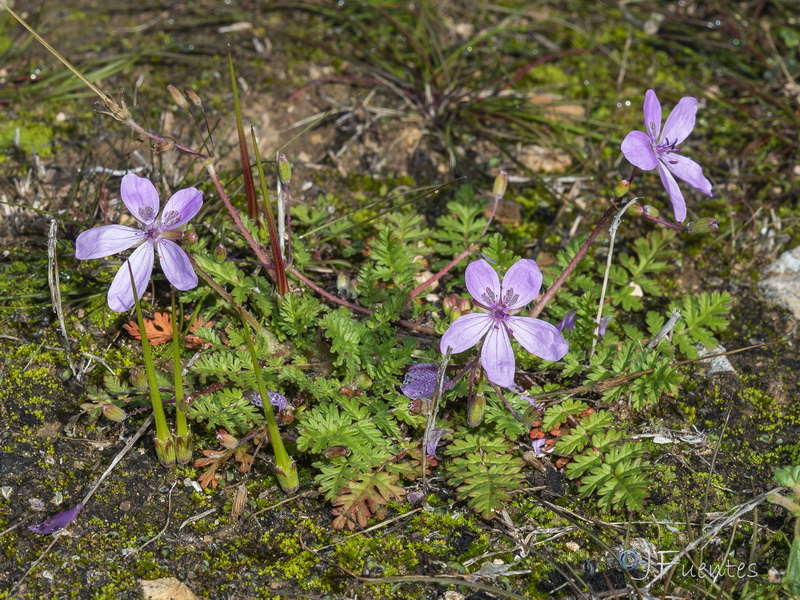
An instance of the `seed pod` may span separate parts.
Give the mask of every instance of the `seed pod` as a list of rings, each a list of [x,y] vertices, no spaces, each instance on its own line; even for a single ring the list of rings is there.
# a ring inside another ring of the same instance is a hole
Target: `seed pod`
[[[167,85],[167,90],[173,100],[179,107],[184,108],[188,108],[188,103],[182,92],[172,85]]]
[[[238,487],[232,503],[231,513],[231,517],[234,522],[238,522],[242,515],[246,506],[247,496],[247,489],[245,484],[238,485]]]
[[[202,100],[191,88],[185,87],[184,92],[190,101],[198,108],[202,108]]]

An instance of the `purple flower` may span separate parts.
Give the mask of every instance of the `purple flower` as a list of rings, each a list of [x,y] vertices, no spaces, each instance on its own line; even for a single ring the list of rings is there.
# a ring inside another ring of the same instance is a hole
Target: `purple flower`
[[[662,132],[661,128],[662,112],[660,102],[653,90],[647,90],[643,107],[646,132],[632,130],[622,142],[621,149],[627,160],[638,168],[647,171],[657,168],[663,184],[668,192],[677,222],[684,222],[687,214],[684,198],[673,175],[684,181],[703,194],[712,196],[711,183],[703,174],[702,169],[697,163],[679,154],[681,149],[678,145],[684,141],[694,128],[698,101],[692,97],[683,97],[667,118]]]
[[[197,286],[198,280],[186,254],[174,241],[182,236],[178,229],[195,216],[202,206],[202,193],[193,187],[177,191],[168,201],[162,214],[158,216],[160,202],[156,187],[147,179],[130,173],[121,180],[121,198],[128,209],[139,222],[139,228],[120,225],[100,226],[81,233],[76,240],[76,258],[83,260],[101,258],[138,246],[116,275],[108,291],[108,306],[116,312],[126,312],[134,303],[128,264],[132,270],[136,286],[137,295],[141,296],[151,276],[154,260],[154,249],[158,249],[161,267],[171,284],[179,290],[188,290]]]
[[[565,315],[562,321],[556,327],[559,332],[567,331],[568,332],[573,330],[577,324],[577,320],[576,309],[572,308]]]
[[[532,442],[532,447],[536,457],[544,456],[544,447],[546,443],[546,438],[540,438]]]
[[[601,341],[605,334],[609,323],[613,318],[613,316],[609,316],[603,317],[599,321],[597,329],[598,341]]]
[[[485,337],[481,352],[481,362],[489,380],[495,384],[507,388],[514,385],[515,359],[510,339],[514,338],[529,352],[546,360],[553,361],[561,359],[568,351],[568,344],[556,327],[539,319],[513,316],[521,310],[538,295],[542,280],[541,273],[534,260],[521,259],[508,270],[501,286],[497,273],[484,259],[472,262],[466,269],[466,285],[477,306],[486,312],[467,314],[456,319],[441,339],[440,349],[444,354],[450,347],[453,353],[460,353],[477,344]]]
[[[436,426],[433,426],[430,430],[428,434],[427,444],[425,449],[427,457],[437,458],[436,451],[442,437],[446,433],[450,433],[450,430]]]
[[[58,513],[49,519],[37,525],[29,526],[28,529],[35,533],[42,534],[51,534],[60,531],[75,520],[83,507],[83,503],[78,503],[74,508]]]
[[[267,394],[271,404],[278,412],[285,410],[289,405],[287,398],[282,394],[267,389]],[[242,393],[242,396],[250,401],[254,405],[260,408],[263,408],[263,402],[260,393],[257,391],[247,391]]]

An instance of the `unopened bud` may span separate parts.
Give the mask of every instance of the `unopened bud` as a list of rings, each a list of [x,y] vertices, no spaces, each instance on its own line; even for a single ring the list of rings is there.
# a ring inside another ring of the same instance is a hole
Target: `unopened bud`
[[[184,88],[184,92],[189,100],[198,108],[202,108],[202,101],[200,97],[189,87]]]
[[[442,304],[443,310],[446,316],[452,321],[453,319],[453,311],[457,310],[458,303],[459,297],[455,295],[448,295],[442,300]]]
[[[473,307],[470,299],[466,298],[460,298],[457,306],[459,311],[463,314],[471,311]]]
[[[621,198],[625,196],[629,190],[631,185],[631,181],[623,179],[616,185],[614,194],[617,198]]]
[[[172,85],[167,85],[167,90],[173,100],[179,107],[184,108],[188,108],[188,103],[185,97],[182,92]]]
[[[290,164],[285,154],[278,155],[277,161],[278,175],[281,182],[284,186],[290,183],[292,173]]]
[[[505,171],[501,171],[495,179],[493,187],[493,194],[495,199],[499,199],[503,197],[506,191],[508,183],[508,173]]]
[[[176,146],[173,142],[166,140],[155,143],[152,148],[155,154],[161,154],[171,150]]]
[[[129,378],[131,383],[136,389],[141,390],[145,390],[149,388],[149,383],[147,379],[146,373],[144,369],[139,367],[133,367],[129,372]]]
[[[238,444],[238,440],[224,430],[219,430],[216,435],[217,440],[222,444],[225,448],[230,450],[235,448]]]
[[[686,226],[689,233],[694,234],[716,233],[719,229],[719,221],[715,218],[705,218],[687,223]]]
[[[290,406],[278,412],[276,419],[279,425],[287,425],[291,424],[294,420],[294,408]]]
[[[121,122],[126,122],[130,120],[131,114],[122,98],[119,103],[118,103],[109,96],[105,96],[103,99],[103,103],[108,110],[106,111],[102,111]]]
[[[213,254],[215,259],[219,264],[225,261],[227,257],[227,252],[226,248],[222,243],[218,243],[215,248]]]
[[[467,409],[467,423],[468,427],[473,428],[479,426],[483,420],[486,404],[485,396],[483,392],[478,392],[468,400]]]
[[[346,457],[350,455],[351,451],[349,447],[345,445],[340,445],[336,446],[332,446],[325,449],[322,453],[326,458]]]
[[[199,239],[198,235],[194,230],[190,229],[183,232],[182,238],[181,239],[182,243],[186,246],[191,246],[197,243]]]
[[[655,217],[653,218],[658,218],[661,212],[656,208],[650,205],[642,205],[642,214],[646,216]]]
[[[116,422],[121,422],[125,420],[127,416],[125,412],[119,407],[115,405],[110,403],[105,403],[102,408],[103,415],[110,420]]]

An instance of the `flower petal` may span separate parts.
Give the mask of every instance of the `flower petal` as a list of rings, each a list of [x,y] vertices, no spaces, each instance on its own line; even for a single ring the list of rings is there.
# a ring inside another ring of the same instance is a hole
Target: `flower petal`
[[[660,156],[665,165],[675,176],[684,181],[700,192],[712,197],[712,187],[710,181],[703,175],[702,168],[699,164],[688,158],[676,153],[667,153]]]
[[[195,216],[202,206],[202,192],[193,187],[177,191],[168,201],[161,218],[161,229],[173,229],[182,226]]]
[[[158,213],[160,204],[158,192],[152,182],[145,178],[129,173],[122,178],[121,185],[121,197],[123,202],[134,217],[141,222],[148,225],[154,222]]]
[[[643,109],[646,132],[652,141],[658,141],[660,132],[662,120],[662,111],[660,103],[655,92],[651,88],[646,93]]]
[[[108,305],[114,312],[125,312],[133,306],[134,300],[130,277],[129,265],[133,272],[137,293],[140,298],[151,276],[154,260],[154,251],[152,243],[144,243],[136,249],[118,271],[108,291]]]
[[[523,307],[532,301],[538,294],[541,287],[542,277],[540,269],[534,260],[526,259],[520,259],[507,272],[503,279],[501,290],[502,298],[506,308],[512,310]]]
[[[75,241],[76,257],[81,260],[103,258],[128,249],[144,239],[144,233],[138,229],[121,225],[107,225],[93,228],[82,232]]]
[[[664,125],[662,137],[660,141],[667,142],[667,139],[670,144],[679,144],[685,140],[694,128],[698,103],[696,98],[690,97],[683,97],[667,118]]]
[[[453,322],[443,336],[440,343],[440,350],[444,355],[447,351],[448,347],[452,349],[452,354],[457,354],[466,350],[476,345],[483,337],[492,325],[495,320],[490,315],[483,313],[471,313],[460,317]]]
[[[510,332],[517,341],[529,352],[546,360],[553,361],[560,360],[568,352],[569,347],[567,342],[555,326],[542,320],[528,317],[510,317],[507,322]]]
[[[495,270],[486,260],[480,259],[469,264],[466,269],[465,276],[466,285],[468,290],[475,300],[487,307],[494,307],[500,299],[501,289],[499,278]]]
[[[158,239],[157,243],[161,267],[170,283],[178,290],[185,290],[192,289],[198,285],[198,277],[193,269],[186,252],[182,249],[173,241],[164,239]]]
[[[27,527],[32,532],[40,534],[50,534],[55,533],[63,529],[75,520],[83,507],[83,503],[79,503],[71,509],[60,512],[49,519],[39,524]]]
[[[652,143],[650,137],[643,132],[636,130],[628,133],[621,145],[621,149],[626,159],[635,166],[645,171],[649,171],[656,167],[658,162],[657,156],[652,147]]]
[[[514,386],[515,364],[515,359],[506,328],[503,324],[498,324],[490,329],[481,351],[481,362],[489,380],[495,384],[504,387]]]
[[[658,171],[663,184],[669,195],[670,200],[672,204],[676,221],[683,223],[686,218],[687,212],[685,201],[682,193],[675,179],[663,162],[659,160]]]

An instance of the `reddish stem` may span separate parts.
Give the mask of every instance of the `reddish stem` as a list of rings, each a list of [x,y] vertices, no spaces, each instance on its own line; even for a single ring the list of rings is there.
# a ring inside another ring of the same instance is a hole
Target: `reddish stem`
[[[616,205],[612,204],[601,217],[594,229],[567,266],[537,303],[528,315],[531,317],[537,317],[552,298],[577,265],[585,256],[589,248],[594,242],[611,216],[616,213],[618,209]]]
[[[442,269],[424,282],[412,290],[408,295],[407,301],[411,301],[424,290],[437,281],[464,259],[475,251],[475,247],[470,247],[457,256]]]

